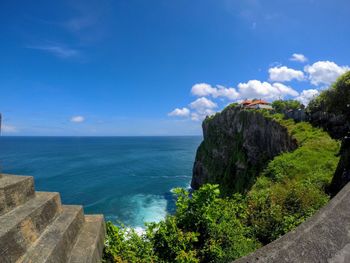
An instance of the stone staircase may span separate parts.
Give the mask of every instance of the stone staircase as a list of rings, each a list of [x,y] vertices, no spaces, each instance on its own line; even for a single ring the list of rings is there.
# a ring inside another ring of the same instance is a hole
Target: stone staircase
[[[105,231],[104,220],[103,215],[84,215],[82,206],[70,205],[62,205],[59,193],[45,192],[35,192],[33,177],[25,176],[17,176],[0,174],[0,263],[22,262],[29,263],[42,263],[46,262],[55,263],[90,263],[101,262]]]

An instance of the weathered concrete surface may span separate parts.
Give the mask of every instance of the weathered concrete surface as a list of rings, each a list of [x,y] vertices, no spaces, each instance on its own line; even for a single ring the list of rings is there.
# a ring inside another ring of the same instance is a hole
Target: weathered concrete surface
[[[266,263],[281,263],[285,262],[306,263],[312,263],[316,262],[323,263],[343,263],[350,262],[350,184],[347,184],[330,202],[315,215],[291,232],[287,234],[247,256],[237,260],[233,263],[251,263],[255,262]]]
[[[63,211],[51,225],[49,225],[38,240],[18,262],[29,263],[35,262],[38,263],[46,262],[59,263],[66,263],[77,238],[79,232],[84,222],[84,218],[83,211],[81,206],[63,206]]]
[[[97,262],[102,256],[104,241],[105,232],[104,219],[102,215],[86,215],[85,218],[85,223],[83,227],[76,243],[73,249],[71,259],[70,257],[69,263],[88,263]]]
[[[105,232],[103,215],[88,216],[84,216],[82,206],[62,206],[59,193],[38,192],[34,192],[34,182],[32,177],[5,175],[0,177],[0,263],[45,263],[65,263],[71,260],[71,262],[101,262]]]
[[[38,192],[35,197],[26,203],[7,213],[0,217],[0,262],[13,262],[26,252],[27,249],[38,239],[41,234],[60,212],[60,197],[58,193],[54,193]]]
[[[1,215],[22,204],[23,204],[34,196],[34,182],[32,177],[26,176],[12,176],[4,174],[0,179],[0,215]]]

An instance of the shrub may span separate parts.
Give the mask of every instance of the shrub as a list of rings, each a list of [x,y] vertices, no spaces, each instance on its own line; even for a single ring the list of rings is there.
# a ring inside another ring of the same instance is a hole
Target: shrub
[[[301,108],[304,107],[299,101],[295,100],[277,100],[272,103],[272,105],[273,109],[278,113],[282,113],[288,110],[296,110]]]

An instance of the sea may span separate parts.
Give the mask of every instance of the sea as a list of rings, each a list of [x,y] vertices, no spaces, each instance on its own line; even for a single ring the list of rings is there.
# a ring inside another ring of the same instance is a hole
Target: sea
[[[121,223],[131,228],[143,228],[145,222],[157,222],[163,219],[167,213],[173,213],[175,208],[175,200],[171,190],[177,187],[189,188],[191,179],[196,150],[202,140],[202,136],[180,137],[13,137],[1,136],[0,141],[0,168],[3,173],[34,176],[35,182],[36,191],[52,191],[61,193],[62,204],[82,204],[86,213],[104,214],[105,218],[117,224]]]

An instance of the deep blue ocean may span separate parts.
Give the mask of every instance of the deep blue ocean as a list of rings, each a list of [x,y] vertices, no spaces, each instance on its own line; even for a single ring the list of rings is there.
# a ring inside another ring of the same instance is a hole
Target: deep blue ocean
[[[174,199],[170,190],[175,187],[189,187],[196,150],[203,138],[199,137],[0,137],[0,164],[3,173],[34,176],[36,191],[53,191],[60,192],[63,204],[82,204],[86,213],[103,213],[108,221],[121,222],[132,227],[143,227],[145,222],[159,221],[169,212],[174,211]]]

